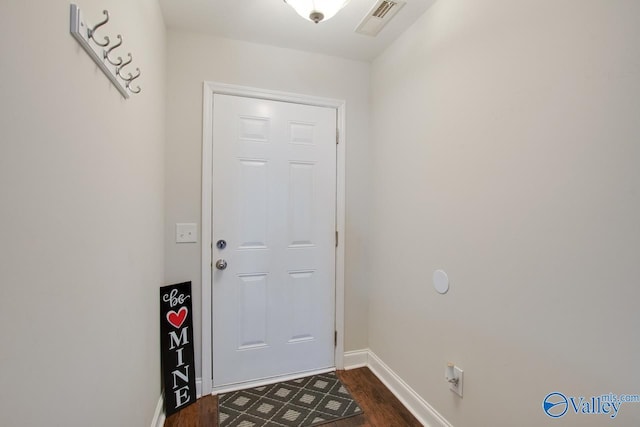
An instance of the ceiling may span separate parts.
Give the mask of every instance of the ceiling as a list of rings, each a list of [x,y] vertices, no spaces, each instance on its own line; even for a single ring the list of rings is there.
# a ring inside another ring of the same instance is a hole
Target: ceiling
[[[375,38],[355,33],[355,29],[377,0],[351,0],[344,9],[328,21],[315,24],[302,18],[282,0],[159,0],[167,28],[203,33],[221,37],[320,53],[357,60],[370,61],[378,55],[425,11],[433,4],[436,0],[406,0],[406,4]]]

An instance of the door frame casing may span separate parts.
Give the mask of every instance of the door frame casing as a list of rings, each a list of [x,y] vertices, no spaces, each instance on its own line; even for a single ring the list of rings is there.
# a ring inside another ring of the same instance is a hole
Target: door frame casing
[[[203,85],[203,128],[202,163],[201,266],[201,293],[202,361],[201,394],[205,395],[213,393],[212,369],[213,327],[212,309],[213,305],[213,284],[212,273],[213,251],[212,221],[214,208],[213,203],[213,100],[215,94],[222,94],[324,107],[335,108],[337,112],[337,129],[339,137],[336,153],[336,228],[339,237],[336,249],[335,270],[335,329],[337,333],[337,341],[334,350],[334,361],[337,369],[344,369],[344,343],[345,237],[346,187],[346,101],[307,95],[206,81]]]

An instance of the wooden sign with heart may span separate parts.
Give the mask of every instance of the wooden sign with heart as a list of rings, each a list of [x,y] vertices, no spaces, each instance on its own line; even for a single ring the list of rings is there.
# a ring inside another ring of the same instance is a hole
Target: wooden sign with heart
[[[160,288],[160,322],[162,371],[164,379],[164,395],[165,411],[168,416],[195,402],[196,396],[193,337],[193,322],[191,312],[191,281]]]
[[[166,316],[167,320],[170,324],[176,328],[180,328],[184,322],[187,316],[188,311],[187,307],[182,306],[177,312],[172,310],[168,312]]]

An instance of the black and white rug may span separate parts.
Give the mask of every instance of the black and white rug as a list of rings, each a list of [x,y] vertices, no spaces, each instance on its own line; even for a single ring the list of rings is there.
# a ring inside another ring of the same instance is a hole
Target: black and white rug
[[[280,426],[291,427],[314,426],[361,414],[362,411],[345,387],[333,372],[298,379],[219,395],[218,404],[219,427],[247,427]]]

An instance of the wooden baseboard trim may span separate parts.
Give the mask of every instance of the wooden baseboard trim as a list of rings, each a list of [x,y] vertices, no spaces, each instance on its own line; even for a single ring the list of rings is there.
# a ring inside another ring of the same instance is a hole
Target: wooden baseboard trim
[[[354,351],[346,352],[344,356],[345,366],[346,370],[367,366],[374,374],[425,427],[454,427],[450,423],[416,392],[398,375],[375,354],[369,349],[365,349]]]

